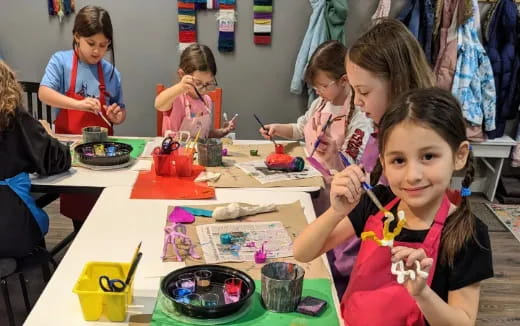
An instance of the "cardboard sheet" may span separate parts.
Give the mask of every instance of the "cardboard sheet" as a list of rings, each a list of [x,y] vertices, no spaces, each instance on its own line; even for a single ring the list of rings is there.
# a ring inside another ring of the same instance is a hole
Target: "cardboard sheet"
[[[218,222],[219,223],[256,222],[278,221],[282,222],[293,241],[303,230],[308,223],[299,201],[289,204],[277,205],[277,211],[249,216],[240,219]],[[292,262],[302,266],[305,270],[305,278],[331,278],[330,274],[321,257],[316,259],[309,263],[302,263],[298,262],[292,257],[286,258],[268,259],[267,262],[281,261]],[[196,246],[196,252],[203,257],[199,260],[195,260],[188,257],[185,262],[187,266],[201,264],[205,264],[196,230],[197,225],[213,223],[218,223],[214,218],[200,217],[196,217],[195,223],[186,225],[188,235]],[[253,262],[246,262],[236,263],[230,262],[220,264],[241,270],[247,273],[254,279],[260,280],[260,270],[263,264],[257,264]],[[212,210],[217,207],[225,206],[229,203],[214,205],[190,205],[188,206]],[[175,255],[170,245],[167,251],[167,259],[164,261],[176,261]],[[171,224],[167,218],[175,206],[169,206],[165,216],[165,225]]]
[[[208,167],[207,171],[221,173],[219,180],[207,183],[211,186],[219,188],[262,188],[285,187],[324,187],[323,177],[317,177],[295,180],[262,184],[253,177],[248,175],[239,168],[233,165],[238,162],[243,162],[256,161],[260,159],[264,159],[274,151],[274,145],[270,144],[262,144],[258,145],[223,145],[228,151],[228,156],[223,156],[223,167]],[[299,156],[305,159],[306,156],[302,146],[297,142],[285,144],[285,152],[290,155],[295,156]],[[250,156],[250,150],[258,150],[258,156]],[[306,166],[311,165],[305,160]]]

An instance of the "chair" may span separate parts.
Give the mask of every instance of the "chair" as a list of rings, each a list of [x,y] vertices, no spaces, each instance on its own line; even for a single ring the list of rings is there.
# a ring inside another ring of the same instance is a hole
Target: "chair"
[[[222,105],[222,88],[216,88],[215,90],[207,93],[208,96],[212,99],[213,105],[213,126],[215,130],[221,127]],[[162,125],[163,112],[156,110],[156,135],[162,138],[163,134]],[[156,84],[156,95],[157,95],[167,88],[162,84]]]
[[[21,81],[20,83],[26,95],[26,104],[27,110],[35,119],[47,121],[52,128],[52,111],[50,105],[45,105],[45,115],[43,109],[43,104],[38,97],[38,92],[40,83],[34,82]],[[35,199],[38,207],[43,208],[58,198],[59,198],[59,193],[46,193],[41,195],[37,195]],[[70,234],[53,248],[49,253],[53,256],[70,243],[74,238],[77,230],[75,226],[75,231]],[[44,242],[40,245],[45,248],[45,244]]]
[[[23,273],[24,272],[36,266],[41,266],[44,283],[46,283],[50,280],[51,274],[49,263],[51,263],[55,271],[57,264],[47,250],[41,247],[36,247],[30,255],[20,258],[0,258],[0,288],[6,306],[8,321],[10,326],[15,326],[15,321],[13,309],[10,298],[8,287],[8,277],[18,274],[20,285],[22,292],[24,303],[27,313],[29,313],[31,309],[27,288],[27,281]]]
[[[42,102],[38,99],[38,92],[40,84],[37,82],[31,82],[21,81],[20,83],[26,94],[27,98],[27,109],[35,119],[41,120],[46,120],[52,127],[52,111],[50,105],[45,105],[46,109],[44,115]],[[36,99],[36,109],[34,106],[33,95]]]

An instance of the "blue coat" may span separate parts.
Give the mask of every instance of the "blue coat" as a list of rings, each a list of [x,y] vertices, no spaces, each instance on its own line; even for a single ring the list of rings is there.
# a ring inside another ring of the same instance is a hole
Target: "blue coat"
[[[506,120],[515,118],[518,111],[518,107],[520,103],[519,89],[520,67],[520,44],[518,44],[518,35],[519,31],[518,22],[518,14],[515,2],[512,0],[503,0],[498,2],[484,32],[486,42],[485,47],[491,63],[493,71],[497,96],[496,105],[496,130],[487,133],[490,139],[503,136],[505,130]]]
[[[290,88],[291,93],[301,94],[303,89],[304,83],[303,79],[307,63],[315,50],[320,44],[327,40],[327,30],[324,16],[325,8],[325,0],[309,0],[313,10],[310,18],[308,27],[296,60],[295,66]]]
[[[432,55],[432,40],[434,20],[435,12],[434,5],[431,0],[426,0],[422,1],[416,0],[408,0],[403,9],[398,16],[398,19],[404,23],[420,43],[425,53],[427,60],[431,63],[433,62]]]

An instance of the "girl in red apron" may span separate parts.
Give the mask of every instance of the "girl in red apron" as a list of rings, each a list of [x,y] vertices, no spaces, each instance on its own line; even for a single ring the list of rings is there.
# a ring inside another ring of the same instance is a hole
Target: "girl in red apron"
[[[469,188],[473,178],[472,156],[465,133],[465,126],[460,105],[450,92],[438,88],[410,90],[399,97],[381,119],[379,134],[381,141],[379,147],[384,173],[390,186],[379,185],[373,188],[374,193],[396,217],[398,211],[404,212],[406,221],[402,230],[393,241],[387,241],[384,247],[371,240],[363,240],[348,287],[341,301],[341,313],[346,325],[474,325],[478,309],[480,281],[493,276],[492,261],[487,227],[472,214],[467,197],[472,193]],[[305,229],[295,241],[294,254],[299,261],[309,261],[356,234],[360,236],[362,232],[373,232],[376,238],[383,239],[383,224],[386,218],[363,192],[362,183],[367,179],[359,166],[353,165],[334,176],[331,189],[331,208]],[[446,195],[453,171],[466,169],[461,189],[462,201],[458,207],[451,204]],[[413,270],[415,278],[405,277],[402,285],[392,273],[391,264],[403,260],[406,271]],[[426,275],[419,275],[417,264]],[[395,228],[395,223],[390,223],[390,229]]]
[[[103,59],[106,51],[110,51],[112,56],[112,64],[115,60],[113,48],[113,33],[110,17],[107,11],[102,8],[94,6],[86,6],[81,9],[76,16],[73,31],[73,50],[56,52],[50,60],[40,84],[39,97],[42,101],[59,109],[55,122],[55,132],[59,134],[81,134],[84,127],[91,126],[99,126],[107,128],[109,135],[113,135],[113,125],[122,123],[127,115],[123,102],[120,75],[115,66]],[[100,191],[95,193],[81,194],[62,194],[60,198],[60,212],[74,220],[76,229],[89,214],[99,195]]]
[[[223,137],[235,129],[235,119],[225,122],[223,128],[217,129],[213,129],[212,124],[212,102],[210,97],[205,93],[216,89],[217,83],[215,78],[217,69],[214,57],[209,47],[199,44],[194,44],[187,47],[181,54],[178,74],[180,81],[176,84],[162,91],[155,99],[155,108],[163,113],[162,133],[184,131],[189,133],[193,139],[200,132],[199,138],[219,138]]]

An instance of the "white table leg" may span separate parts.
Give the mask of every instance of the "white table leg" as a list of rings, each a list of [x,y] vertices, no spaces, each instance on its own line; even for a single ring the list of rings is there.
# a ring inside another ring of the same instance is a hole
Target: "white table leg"
[[[493,161],[493,165],[494,171],[488,169],[486,173],[487,185],[485,193],[488,200],[492,201],[494,200],[498,183],[500,177],[504,159],[502,158],[496,158],[492,159],[488,158],[488,159]]]

